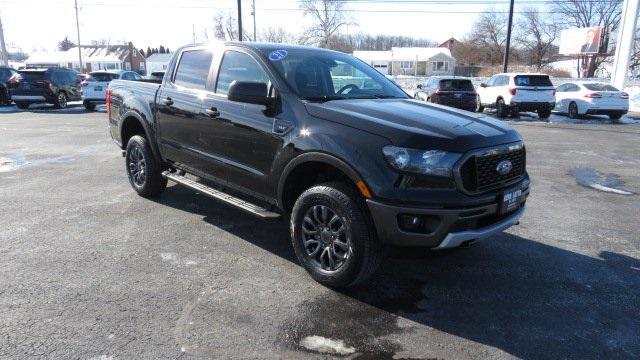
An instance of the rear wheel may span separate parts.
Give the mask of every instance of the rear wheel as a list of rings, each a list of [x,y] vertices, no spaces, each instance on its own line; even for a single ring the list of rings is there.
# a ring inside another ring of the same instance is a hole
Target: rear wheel
[[[479,97],[477,97],[476,103],[475,112],[482,113],[484,110],[484,105],[483,107]]]
[[[167,179],[163,177],[161,173],[162,169],[161,165],[155,158],[146,139],[140,135],[136,135],[131,137],[127,145],[126,152],[126,170],[131,185],[140,196],[147,197],[152,197],[161,193],[166,187],[167,183]]]
[[[84,104],[83,104],[87,111],[94,111],[96,107],[96,105],[92,103],[88,102],[84,102]]]
[[[619,113],[617,114],[613,114],[609,115],[609,117],[611,120],[615,121],[619,120],[622,116],[623,115]]]
[[[63,92],[59,92],[58,97],[57,95],[56,101],[54,105],[57,108],[62,109],[66,108],[68,104],[68,100],[67,95]]]
[[[300,263],[315,280],[324,285],[334,287],[347,287],[363,282],[375,272],[382,258],[382,249],[376,237],[373,225],[361,196],[347,184],[339,182],[333,182],[314,186],[303,192],[294,205],[291,218],[291,228],[293,248]]]
[[[0,105],[9,105],[11,104],[11,100],[8,91],[1,88],[0,89]]]
[[[551,109],[549,108],[544,108],[546,109],[541,109],[537,110],[538,116],[541,119],[545,119],[545,120],[549,118],[551,114]]]
[[[496,102],[496,114],[498,118],[504,118],[508,116],[509,109],[508,108],[505,103],[503,99],[499,98]]]
[[[567,113],[570,119],[575,119],[579,118],[579,114],[577,105],[575,102],[571,102],[568,106],[568,110]]]

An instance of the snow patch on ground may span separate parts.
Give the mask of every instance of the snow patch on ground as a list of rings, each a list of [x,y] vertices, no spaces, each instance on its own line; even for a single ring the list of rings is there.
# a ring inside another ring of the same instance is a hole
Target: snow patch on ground
[[[349,347],[341,340],[335,340],[326,338],[319,336],[308,336],[304,338],[300,341],[300,345],[305,348],[312,351],[329,354],[348,355],[352,354],[357,350],[353,347]]]
[[[634,112],[640,112],[640,86],[629,86],[623,90],[629,94],[629,111]]]
[[[174,253],[168,252],[166,253],[160,253],[160,256],[163,261],[168,262],[174,265],[190,266],[198,264],[196,263],[198,262],[192,260],[184,259],[180,259],[178,255]]]

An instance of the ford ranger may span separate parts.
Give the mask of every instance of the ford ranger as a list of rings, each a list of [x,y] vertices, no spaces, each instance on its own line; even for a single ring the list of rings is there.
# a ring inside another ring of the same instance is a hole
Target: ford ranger
[[[507,124],[483,115],[412,100],[404,91],[373,68],[350,55],[324,49],[277,44],[229,43],[186,46],[175,53],[160,84],[115,79],[110,83],[106,98],[110,135],[122,150],[130,185],[143,197],[158,196],[170,180],[266,220],[289,219],[293,250],[302,266],[321,284],[338,287],[350,286],[366,280],[376,269],[389,245],[450,249],[493,236],[520,221],[529,191],[525,149],[521,136]]]

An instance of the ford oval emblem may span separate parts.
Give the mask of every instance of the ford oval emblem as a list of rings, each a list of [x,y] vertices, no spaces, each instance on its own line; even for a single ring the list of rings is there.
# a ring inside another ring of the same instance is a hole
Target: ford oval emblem
[[[513,166],[510,160],[502,160],[497,164],[496,168],[496,172],[500,175],[506,175],[512,171]]]

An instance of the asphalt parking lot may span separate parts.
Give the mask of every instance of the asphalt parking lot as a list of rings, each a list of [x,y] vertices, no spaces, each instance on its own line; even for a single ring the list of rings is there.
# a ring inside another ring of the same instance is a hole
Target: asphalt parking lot
[[[314,283],[297,263],[290,245],[287,223],[266,223],[174,184],[155,200],[139,198],[129,187],[120,153],[108,136],[105,113],[88,113],[77,105],[64,111],[0,109],[0,259],[0,358],[105,359],[244,358],[326,358],[331,350],[349,358],[456,358],[639,358],[640,350],[640,124],[615,125],[597,118],[579,124],[555,118],[550,125],[524,116],[512,123],[526,139],[532,188],[527,214],[519,226],[470,248],[444,253],[393,250],[372,281],[358,288],[337,292]]]

